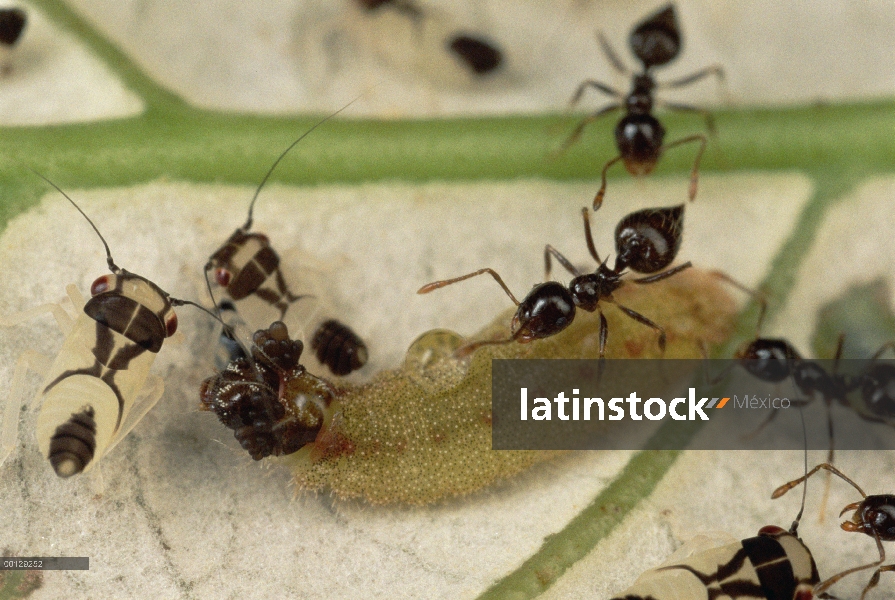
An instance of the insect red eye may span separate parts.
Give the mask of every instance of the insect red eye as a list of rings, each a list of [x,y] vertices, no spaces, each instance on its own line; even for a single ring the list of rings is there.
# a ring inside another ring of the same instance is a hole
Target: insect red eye
[[[758,533],[760,535],[776,536],[786,532],[780,526],[769,525],[761,528]]]
[[[261,243],[265,245],[269,245],[269,239],[265,234],[261,233],[256,233],[258,234],[255,234]]]
[[[166,336],[171,337],[176,332],[178,324],[176,313],[172,312],[169,317],[168,316],[165,323],[166,329]]]
[[[91,296],[95,296],[104,292],[108,291],[110,287],[108,276],[101,276],[95,280],[91,286],[90,293],[91,291]]]
[[[230,271],[224,268],[218,268],[215,273],[215,278],[218,284],[223,287],[227,287],[231,279],[231,275]]]

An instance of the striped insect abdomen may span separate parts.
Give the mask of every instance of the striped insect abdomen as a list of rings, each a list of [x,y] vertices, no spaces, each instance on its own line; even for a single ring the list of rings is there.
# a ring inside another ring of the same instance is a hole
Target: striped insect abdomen
[[[793,535],[774,527],[772,532],[761,532],[758,536],[735,543],[702,551],[674,564],[647,571],[627,590],[612,600],[716,600],[720,598],[730,598],[740,600],[809,600],[814,597],[811,590],[820,580],[812,555],[805,545]]]

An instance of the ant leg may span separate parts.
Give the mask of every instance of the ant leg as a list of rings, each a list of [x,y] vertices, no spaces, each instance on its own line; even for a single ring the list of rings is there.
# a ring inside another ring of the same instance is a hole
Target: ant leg
[[[598,264],[603,264],[596,250],[592,235],[591,226],[589,218],[589,212],[587,208],[583,206],[582,211],[582,215],[584,223],[584,228],[586,241],[589,252]]]
[[[502,287],[505,292],[518,307],[519,302],[506,285],[498,274],[493,270],[489,268],[484,268],[463,276],[451,279],[432,282],[421,287],[417,292],[419,294],[425,294],[448,285],[459,282],[484,273],[488,273],[494,277],[498,284]]]
[[[682,112],[694,112],[702,115],[706,123],[706,128],[709,134],[713,139],[717,139],[717,131],[715,125],[714,117],[711,111],[700,107],[684,104],[665,102],[660,102],[661,105],[666,107],[671,110]]]
[[[620,104],[611,104],[589,115],[579,122],[575,128],[559,149],[552,153],[552,157],[557,157],[565,152],[579,140],[586,126],[608,113],[622,108]]]
[[[692,267],[692,264],[689,260],[688,262],[668,270],[652,275],[640,278],[631,279],[630,281],[640,284],[648,284],[663,280],[668,278],[688,268]]]
[[[775,409],[767,418],[752,431],[746,434],[742,435],[740,439],[747,441],[752,440],[762,432],[778,415],[781,412]],[[806,400],[795,400],[791,401],[791,406],[798,407],[803,407],[809,404],[813,400],[810,399]]]
[[[608,338],[608,323],[602,311],[598,305],[598,309],[600,317],[599,344],[599,358],[601,362],[605,360],[605,349]]]
[[[9,390],[9,394],[4,407],[2,429],[0,429],[0,466],[14,450],[17,443],[20,411],[25,401],[23,397],[25,385],[25,376],[29,370],[43,374],[50,370],[53,359],[30,350],[26,350],[19,358],[16,363],[12,380]]]
[[[602,170],[601,177],[601,185],[593,201],[593,210],[595,211],[599,209],[602,204],[605,195],[605,191],[607,183],[606,175],[609,168],[624,158],[620,155],[606,162]]]
[[[813,591],[816,596],[826,590],[834,584],[846,576],[859,571],[875,567],[879,567],[885,561],[885,553],[880,538],[874,531],[874,536],[880,556],[880,560],[848,569],[831,577],[815,586]],[[870,582],[862,594],[861,598],[863,599],[868,590],[873,587],[870,583],[877,584],[873,579],[878,579],[878,573],[875,573]],[[890,567],[885,570],[892,570]]]
[[[773,492],[771,498],[775,499],[780,497],[801,483],[805,481],[820,470],[824,469],[841,478],[850,484],[866,499],[866,495],[860,487],[853,481],[842,473],[835,467],[828,463],[822,463],[815,467],[805,475],[780,486]]]
[[[164,382],[162,378],[154,374],[150,374],[144,387],[134,402],[129,413],[110,442],[105,451],[107,453],[115,447],[123,438],[127,436],[136,425],[157,403],[163,394],[164,390]]]
[[[707,144],[707,139],[705,135],[701,134],[696,134],[675,141],[665,145],[662,148],[663,152],[673,147],[692,142],[699,141],[701,146],[697,152],[691,172],[689,192],[689,200],[694,200],[697,193],[699,165]]]
[[[891,350],[895,351],[895,341],[889,341],[882,345],[876,353],[871,357],[870,362],[874,362],[887,350]]]
[[[614,69],[621,74],[625,75],[630,74],[628,70],[615,52],[608,40],[605,36],[602,31],[597,31],[597,38],[603,52]]]
[[[555,257],[559,263],[574,276],[580,276],[581,274],[571,263],[570,261],[559,252],[551,245],[547,244],[545,247],[544,255],[545,261],[545,281],[550,280],[551,266],[551,254]]]
[[[699,347],[703,362],[703,366],[705,374],[705,380],[707,384],[713,386],[721,382],[731,371],[735,365],[732,363],[727,364],[719,373],[713,376],[710,373],[710,360],[705,340],[699,340]]]
[[[664,329],[646,317],[639,313],[622,305],[616,303],[615,305],[629,317],[651,328],[659,334],[658,345],[661,352],[664,355],[666,347],[666,333]]]
[[[684,87],[703,79],[708,76],[714,75],[718,78],[719,84],[724,84],[726,80],[724,71],[722,65],[711,65],[687,76],[668,82],[661,83],[658,88],[675,88]]]
[[[753,297],[753,300],[759,303],[759,317],[756,326],[756,339],[760,338],[761,327],[765,316],[768,305],[768,300],[764,293],[749,288],[731,277],[722,271],[711,271],[710,275],[721,280]]]
[[[497,340],[483,340],[464,345],[459,348],[453,353],[456,358],[464,358],[471,355],[476,350],[481,347],[488,345],[501,345],[511,343],[516,341],[516,336],[510,337],[512,338]]]
[[[569,108],[574,107],[581,99],[585,91],[589,88],[593,88],[607,95],[620,99],[624,98],[624,94],[607,85],[595,80],[586,80],[577,87],[575,92],[569,102]]]
[[[861,596],[861,600],[863,600],[866,594],[879,583],[880,576],[881,572],[886,572],[895,571],[895,565],[889,565],[878,568],[871,578],[867,585],[864,589]]]

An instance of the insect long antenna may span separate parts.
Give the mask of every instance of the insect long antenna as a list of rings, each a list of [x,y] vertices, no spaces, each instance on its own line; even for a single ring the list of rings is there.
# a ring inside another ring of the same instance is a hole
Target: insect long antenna
[[[114,263],[109,246],[104,238],[92,220],[84,212],[59,186],[39,172],[28,165],[23,165],[36,175],[54,188],[68,200],[88,222],[100,239],[105,249],[107,257],[107,263],[112,273],[117,274],[122,270]]]
[[[804,460],[804,472],[806,477],[805,484],[803,487],[803,495],[800,509],[790,528],[789,532],[793,535],[797,535],[797,530],[804,511],[807,494],[808,453],[807,450],[807,435],[803,409],[803,407],[799,405],[799,413],[800,417],[804,443],[804,452],[803,456]]]
[[[189,300],[185,300],[172,297],[168,297],[172,306],[181,306],[190,305],[196,307],[210,316],[221,324],[229,333],[234,333],[231,327],[221,319],[219,315],[197,303]]]
[[[282,152],[269,169],[258,186],[254,194],[249,207],[247,220],[241,229],[246,232],[250,229],[253,222],[253,209],[260,192],[275,169],[281,161],[296,145],[317,128],[345,110],[363,96],[363,94],[355,98],[338,110],[332,113],[316,123],[299,137]]]

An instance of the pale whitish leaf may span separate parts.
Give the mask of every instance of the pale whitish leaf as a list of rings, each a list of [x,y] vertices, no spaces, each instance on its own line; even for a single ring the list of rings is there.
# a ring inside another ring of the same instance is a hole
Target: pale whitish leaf
[[[7,539],[32,554],[89,555],[93,569],[47,576],[40,597],[70,597],[74,589],[104,596],[208,597],[229,594],[251,597],[475,597],[538,552],[542,539],[561,530],[624,468],[627,455],[578,455],[541,467],[468,498],[425,509],[375,508],[358,503],[334,504],[327,497],[291,497],[286,470],[255,467],[210,415],[196,412],[196,389],[210,367],[197,357],[214,340],[200,316],[180,311],[187,342],[159,357],[168,392],[156,408],[104,462],[105,494],[94,499],[90,480],[58,481],[35,450],[32,413],[21,418],[24,436],[14,458],[0,470],[0,525]],[[525,180],[512,183],[336,186],[301,190],[272,186],[261,199],[258,224],[297,258],[313,257],[324,274],[338,268],[339,281],[327,286],[335,310],[362,323],[379,365],[393,364],[416,333],[435,325],[471,333],[508,302],[499,291],[483,283],[421,299],[411,294],[421,282],[487,265],[500,269],[515,290],[540,280],[543,243],[551,242],[577,261],[586,261],[577,209],[590,201],[596,183],[562,184]],[[119,263],[150,276],[175,294],[192,297],[202,294],[196,276],[208,253],[241,220],[251,189],[140,182],[162,178],[256,182],[276,151],[306,127],[305,121],[221,117],[187,109],[58,1],[41,0],[41,9],[76,33],[151,109],[146,117],[78,130],[4,130],[4,150],[58,176],[107,233]],[[890,170],[878,142],[890,119],[855,132],[848,119],[865,111],[830,107],[831,112],[733,113],[720,122],[722,156],[709,154],[706,169],[811,169],[832,153],[842,164],[810,173],[820,184],[798,174],[704,175],[699,200],[688,208],[684,256],[700,265],[723,267],[753,286],[767,276],[782,304],[820,221],[835,223],[825,203],[846,194],[857,173]],[[311,107],[330,111],[350,99],[358,89],[320,76],[326,94],[295,93],[294,18],[271,19],[279,4],[261,4],[244,41],[208,24],[199,11],[165,10],[164,4],[75,2],[155,78],[199,105],[273,111]],[[788,524],[796,509],[792,499],[769,502],[770,489],[801,472],[798,454],[697,453],[683,455],[646,500],[585,559],[547,593],[559,597],[609,597],[693,535],[712,529],[746,538],[766,523]],[[387,69],[371,71],[363,86],[382,81],[358,112],[395,114],[561,108],[580,78],[610,76],[592,38],[595,21],[625,23],[612,39],[623,41],[627,26],[652,6],[607,7],[626,18],[596,19],[600,4],[576,0],[556,7],[557,20],[542,36],[545,7],[493,2],[455,15],[506,35],[523,58],[481,95],[443,85],[422,73],[419,87]],[[587,139],[601,150],[583,144],[552,165],[542,158],[554,146],[544,121],[494,124],[518,136],[490,140],[473,122],[418,125],[403,155],[385,143],[392,130],[363,123],[356,133],[333,124],[341,139],[313,138],[280,174],[295,182],[529,176],[593,177],[609,150],[608,123]],[[821,52],[800,52],[801,77],[758,76],[782,65],[753,59],[750,26],[798,47],[800,38],[854,40],[835,55],[868,58],[867,48],[879,49],[865,23],[882,22],[890,4],[882,3],[849,26],[814,25],[775,36],[757,17],[770,13],[757,5],[737,33],[747,39],[732,53],[722,26],[730,17],[719,8],[682,4],[689,50],[670,76],[723,60],[734,101],[863,97],[877,93],[885,70],[848,63],[852,79],[832,70]],[[4,312],[59,299],[68,281],[85,288],[104,266],[96,240],[70,207],[51,194],[45,203],[10,223],[0,242],[4,275],[0,304]],[[681,177],[633,183],[617,178],[597,221],[597,244],[604,247],[617,217],[636,206],[679,203],[686,185]],[[768,327],[807,347],[814,298],[835,298],[837,277],[806,276],[812,257],[803,265],[784,314]],[[825,574],[872,556],[872,546],[855,535],[849,552],[841,552],[841,533],[829,520],[803,528]],[[9,330],[0,341],[0,382],[9,380],[14,359],[24,347],[52,353],[61,341],[47,320]],[[43,190],[16,166],[4,165],[3,220],[29,207]],[[842,453],[843,468],[873,490],[880,472],[892,472],[889,458]],[[887,235],[885,201],[866,209],[866,198],[841,204],[854,224]],[[821,256],[848,256],[857,233],[832,237]],[[887,264],[884,253],[853,268],[872,278]],[[464,139],[465,159],[430,153]],[[247,6],[221,3],[208,9],[230,17]],[[684,153],[666,161],[681,174],[689,167]],[[835,487],[830,510],[854,499]],[[816,217],[800,213],[814,190]],[[715,97],[710,85],[688,99]],[[769,268],[785,240],[787,252]],[[149,39],[168,46],[156,53]],[[116,184],[125,188],[86,190]]]

